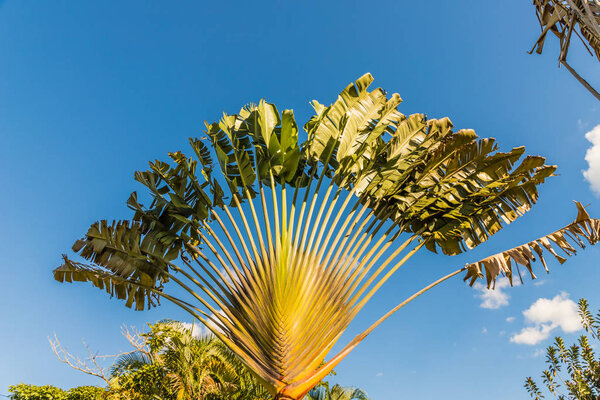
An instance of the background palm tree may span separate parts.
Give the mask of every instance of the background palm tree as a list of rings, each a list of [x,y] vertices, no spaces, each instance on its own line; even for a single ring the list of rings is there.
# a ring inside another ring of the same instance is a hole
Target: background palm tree
[[[157,398],[163,400],[223,400],[227,399],[260,400],[269,398],[268,392],[259,384],[238,359],[219,339],[209,334],[198,335],[193,333],[193,328],[175,321],[164,321],[150,325],[150,331],[140,335],[143,345],[137,346],[139,350],[122,356],[111,366],[111,393],[117,399],[136,399]]]
[[[369,399],[366,393],[360,389],[351,387],[343,387],[337,384],[330,387],[329,383],[320,384],[311,390],[303,400],[369,400]]]
[[[532,262],[538,257],[546,268],[543,253],[547,251],[563,262],[556,248],[571,256],[577,248],[598,241],[600,221],[591,219],[579,202],[577,220],[554,233],[447,273],[406,299],[347,344],[328,360],[324,360],[353,319],[385,282],[422,248],[454,255],[473,248],[528,211],[538,199],[537,186],[554,173],[556,167],[545,165],[544,157],[523,156],[523,147],[500,153],[494,139],[479,139],[473,130],[454,130],[448,118],[428,120],[423,114],[405,116],[396,109],[401,102],[399,94],[388,96],[382,88],[368,90],[374,78],[368,73],[344,89],[330,107],[313,100],[315,114],[304,126],[306,140],[299,142],[300,132],[291,109],[279,112],[275,106],[265,101],[244,107],[237,115],[225,115],[218,123],[206,124],[206,138],[189,140],[196,157],[189,157],[180,152],[170,153],[172,163],[153,161],[148,171],[136,173],[136,179],[149,189],[151,203],[145,207],[134,191],[127,203],[135,212],[131,221],[96,222],[72,248],[88,263],[64,256],[64,264],[53,272],[58,281],[88,281],[140,310],[157,305],[160,298],[173,302],[198,319],[235,352],[276,399],[300,399],[309,392],[377,326],[409,302],[444,281],[462,273],[471,285],[479,278],[485,278],[490,289],[501,274],[510,279],[522,279],[519,265],[534,277]],[[166,282],[175,282],[185,294],[176,296],[164,290]]]

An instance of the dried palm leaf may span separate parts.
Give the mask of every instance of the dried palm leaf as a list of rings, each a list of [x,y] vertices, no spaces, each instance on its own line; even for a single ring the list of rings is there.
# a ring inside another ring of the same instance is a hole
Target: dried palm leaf
[[[545,249],[562,264],[566,261],[565,257],[557,253],[553,245],[564,252],[564,256],[573,256],[578,248],[585,248],[586,244],[595,245],[600,238],[600,221],[596,219],[591,219],[581,203],[576,202],[578,212],[576,220],[567,226],[552,233],[535,240],[491,256],[467,266],[467,274],[463,280],[470,280],[470,286],[474,284],[477,279],[485,274],[488,288],[492,287],[500,273],[507,277],[512,285],[515,269],[521,283],[524,283],[518,267],[520,265],[526,268],[532,279],[536,279],[531,263],[536,261],[537,255],[547,273],[550,273],[543,255]]]
[[[551,32],[559,38],[560,44],[559,64],[564,65],[574,77],[600,101],[600,94],[566,62],[567,56],[573,31],[578,36],[590,54],[595,55],[600,62],[600,2],[596,0],[533,0],[542,32],[531,52],[535,49],[538,54],[542,53],[547,33]]]

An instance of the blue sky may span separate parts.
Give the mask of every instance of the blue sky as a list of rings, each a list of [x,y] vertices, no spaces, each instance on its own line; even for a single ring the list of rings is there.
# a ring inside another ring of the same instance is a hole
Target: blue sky
[[[543,55],[527,55],[539,32],[533,8],[527,1],[327,2],[177,2],[130,1],[119,5],[99,2],[41,2],[8,0],[0,3],[0,135],[2,139],[0,215],[0,271],[3,283],[0,296],[0,394],[6,394],[8,385],[21,382],[69,387],[100,382],[60,364],[51,353],[47,338],[55,332],[72,352],[82,352],[81,338],[101,354],[127,348],[119,333],[122,324],[137,326],[164,318],[189,319],[182,311],[167,305],[152,311],[134,312],[87,285],[59,285],[50,275],[61,256],[95,219],[129,217],[124,200],[137,188],[132,174],[169,151],[185,149],[188,137],[201,135],[204,120],[217,120],[223,111],[236,112],[243,104],[265,98],[283,108],[293,108],[301,124],[310,116],[310,99],[330,103],[341,89],[364,72],[372,72],[378,85],[403,96],[402,113],[424,112],[431,117],[449,116],[458,128],[474,128],[481,137],[495,137],[503,149],[525,144],[528,154],[545,155],[560,173],[541,188],[541,199],[533,211],[469,254],[449,257],[422,252],[382,289],[351,326],[347,337],[365,328],[378,316],[433,279],[477,259],[534,238],[567,224],[576,216],[572,200],[582,201],[594,216],[600,216],[600,203],[581,173],[589,167],[584,157],[591,144],[584,136],[600,123],[599,103],[563,69],[556,68],[557,42],[550,37]],[[563,266],[551,262],[552,275],[540,274],[540,284],[504,289],[488,302],[456,278],[409,305],[378,329],[336,369],[338,382],[363,388],[375,399],[415,398],[528,399],[522,386],[525,376],[539,374],[545,364],[538,352],[550,343],[553,335],[569,331],[567,299],[588,298],[593,309],[600,308],[598,248],[589,248]],[[509,340],[528,326],[541,333],[550,323],[535,313],[545,306],[560,311],[548,338],[532,346]],[[596,86],[600,86],[597,62],[574,44],[568,59]],[[522,312],[535,305],[528,323]],[[571,341],[579,332],[564,334]]]

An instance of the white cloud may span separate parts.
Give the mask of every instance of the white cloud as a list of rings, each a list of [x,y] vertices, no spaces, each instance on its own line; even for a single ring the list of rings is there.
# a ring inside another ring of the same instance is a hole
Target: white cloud
[[[521,344],[534,345],[548,338],[551,332],[555,328],[550,324],[541,324],[543,325],[532,326],[523,328],[520,333],[511,336],[510,341],[514,343]]]
[[[237,282],[239,282],[239,278],[238,277],[235,273],[236,272],[232,271],[232,276],[230,276],[225,268],[220,268],[220,272],[222,275],[226,283],[233,286],[234,280]],[[233,275],[233,280],[232,278]]]
[[[548,338],[553,330],[559,328],[565,333],[569,333],[577,331],[582,328],[578,314],[578,309],[576,303],[569,299],[567,293],[563,292],[551,299],[540,298],[533,303],[523,314],[527,323],[531,324],[531,326],[524,327],[520,332],[511,336],[510,341],[514,343],[532,345],[534,345]]]
[[[549,323],[560,327],[566,333],[574,332],[582,329],[578,312],[577,304],[568,298],[568,294],[563,292],[551,299],[540,298],[528,309],[522,312],[527,321],[538,324]]]
[[[222,326],[222,322],[219,321],[221,321],[215,314],[211,314],[211,315],[208,319],[208,325],[215,330],[219,332],[223,332],[219,325],[220,323]],[[226,319],[229,320],[229,319],[226,315],[226,314],[223,310],[219,310],[218,313],[221,317]]]
[[[376,375],[376,377],[380,377],[384,375],[383,372],[378,372]]]
[[[600,125],[598,125],[585,134],[585,138],[593,145],[586,151],[585,159],[588,164],[588,169],[583,172],[584,178],[590,183],[590,187],[596,195],[600,195]]]
[[[486,327],[483,327],[481,331],[483,334],[486,334],[488,331]]]
[[[481,308],[492,309],[497,309],[508,305],[510,297],[508,293],[507,293],[502,290],[510,286],[509,280],[506,278],[501,278],[496,281],[495,289],[490,289],[488,290],[486,286],[478,282],[474,286],[475,289],[481,293],[476,295],[476,297],[479,297],[482,301],[480,305]],[[514,282],[515,286],[518,283]]]
[[[192,336],[197,337],[199,337],[210,333],[210,331],[203,325],[196,322],[192,327],[192,323],[182,322],[181,324],[184,328],[192,331]]]
[[[187,329],[192,329],[192,336],[198,337],[206,335],[211,334],[211,330],[203,324],[196,321],[192,327],[192,323],[182,322],[183,327]],[[207,318],[207,322],[210,327],[217,331],[221,331],[221,330],[217,323],[217,318],[213,313]],[[224,311],[220,310],[219,314],[224,316],[225,315]]]
[[[509,322],[510,323],[514,321],[515,319],[515,317],[513,316],[508,317],[506,318],[506,322]]]

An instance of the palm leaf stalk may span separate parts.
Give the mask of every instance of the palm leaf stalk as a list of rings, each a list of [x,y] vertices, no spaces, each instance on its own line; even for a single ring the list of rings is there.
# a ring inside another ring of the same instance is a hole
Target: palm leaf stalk
[[[533,0],[540,26],[542,31],[530,54],[535,50],[538,55],[542,53],[547,34],[552,33],[557,36],[560,41],[559,66],[564,65],[571,74],[593,95],[600,101],[600,93],[572,68],[567,61],[567,57],[573,33],[579,38],[588,52],[600,61],[600,0]]]
[[[500,153],[494,139],[479,139],[472,130],[453,130],[449,119],[427,119],[422,113],[408,116],[399,113],[400,95],[387,96],[382,89],[367,90],[374,78],[368,73],[344,89],[329,107],[313,101],[315,115],[303,126],[307,138],[299,144],[299,130],[291,110],[278,111],[275,105],[262,101],[206,126],[206,138],[189,140],[196,158],[170,152],[172,163],[153,161],[148,171],[136,173],[136,179],[150,190],[151,206],[143,207],[134,191],[127,204],[136,212],[131,221],[96,222],[72,248],[82,261],[64,256],[64,264],[53,272],[58,281],[87,281],[139,310],[157,305],[161,297],[179,306],[201,321],[241,358],[276,399],[301,399],[376,327],[409,302],[444,281],[462,273],[470,284],[483,277],[491,288],[499,275],[520,276],[519,264],[533,275],[531,262],[545,250],[563,261],[554,248],[574,255],[575,248],[598,242],[599,220],[591,219],[578,202],[578,218],[565,228],[537,240],[453,271],[403,301],[326,361],[329,352],[358,313],[389,278],[422,248],[453,256],[478,245],[529,210],[538,198],[537,186],[556,171],[538,156],[523,157],[523,147]],[[174,281],[185,295],[166,293],[164,283]]]

